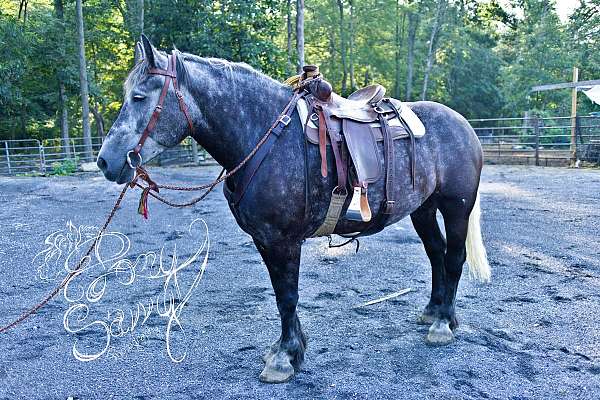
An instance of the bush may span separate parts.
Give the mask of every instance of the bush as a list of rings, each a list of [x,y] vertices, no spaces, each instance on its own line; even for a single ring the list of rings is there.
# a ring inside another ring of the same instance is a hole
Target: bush
[[[73,173],[77,170],[77,164],[76,160],[70,159],[65,161],[52,163],[52,170],[51,175],[69,175]]]

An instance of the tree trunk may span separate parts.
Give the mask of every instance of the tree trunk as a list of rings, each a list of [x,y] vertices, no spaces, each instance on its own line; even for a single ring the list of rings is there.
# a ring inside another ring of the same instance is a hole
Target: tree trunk
[[[138,13],[139,23],[140,37],[142,33],[143,35],[144,33],[144,0],[138,0]]]
[[[59,91],[58,96],[60,112],[60,130],[62,141],[62,147],[67,158],[71,158],[71,151],[69,134],[67,101],[66,90],[62,73],[63,66],[59,65],[56,73]],[[60,30],[62,38],[65,38],[64,19],[64,9],[62,0],[54,0],[54,7],[56,16],[61,25]],[[59,46],[61,57],[64,61],[66,51],[65,48],[64,41],[60,39]]]
[[[86,62],[85,49],[84,29],[83,22],[82,0],[76,0],[76,13],[78,37],[79,59],[79,69],[80,85],[82,105],[82,119],[83,131],[84,153],[84,158],[88,161],[92,161],[93,154],[92,151],[91,135],[89,115],[89,102],[88,83]]]
[[[304,40],[304,0],[297,0],[296,5],[296,42],[298,62],[298,71],[301,72],[303,67],[305,63]]]
[[[433,58],[435,51],[439,32],[441,28],[444,12],[445,10],[446,0],[438,0],[436,14],[434,24],[431,33],[429,44],[426,67],[424,75],[423,87],[421,96],[422,100],[426,100],[426,98],[430,73],[433,65]]]
[[[19,20],[22,16],[23,18],[23,22],[25,22],[27,18],[27,14],[28,0],[20,0],[20,3],[18,16]]]
[[[355,34],[354,27],[354,0],[349,0],[350,11],[349,26],[349,65],[350,87],[351,91],[354,91],[356,88],[356,84],[354,72],[354,38]]]
[[[91,110],[93,114],[96,123],[97,135],[97,136],[103,140],[104,140],[105,133],[104,126],[104,120],[100,112],[99,112],[97,104],[94,104]]]
[[[419,22],[419,14],[409,10],[408,17],[407,49],[407,68],[406,87],[406,91],[405,100],[410,101],[412,97],[413,84],[414,64],[414,52],[416,36],[417,31]]]
[[[67,96],[66,97],[65,87],[64,83],[59,79],[59,104],[61,113],[60,120],[60,127],[62,142],[62,146],[65,154],[67,158],[71,158],[72,155],[71,152],[68,121]]]
[[[21,109],[20,118],[20,125],[21,135],[20,139],[24,139],[28,138],[27,132],[26,115],[26,110],[24,104]],[[17,138],[13,137],[13,140]]]
[[[401,96],[401,50],[401,46],[404,34],[405,18],[406,14],[402,12],[402,18],[400,18],[400,4],[398,0],[396,2],[396,10],[395,39],[395,74],[394,97],[400,100]]]
[[[336,48],[337,39],[335,36],[335,32],[331,29],[327,30],[328,35],[328,39],[329,61],[329,67],[333,71],[335,71],[337,66],[337,58],[336,60],[337,46]]]
[[[286,12],[287,12],[286,20],[287,34],[287,58],[286,71],[286,75],[291,76],[294,72],[293,73],[292,50],[292,38],[293,34],[292,29],[292,5],[291,0],[287,0]]]
[[[144,0],[125,0],[123,8],[122,0],[114,0],[112,2],[119,11],[123,19],[124,28],[129,34],[132,40],[137,41],[142,33],[144,33],[144,7],[145,9]]]
[[[347,91],[347,78],[348,72],[346,58],[347,57],[346,50],[345,30],[344,21],[344,5],[342,0],[336,0],[339,8],[340,20],[340,45],[341,59],[343,71],[342,83],[341,90],[342,95],[346,95]]]

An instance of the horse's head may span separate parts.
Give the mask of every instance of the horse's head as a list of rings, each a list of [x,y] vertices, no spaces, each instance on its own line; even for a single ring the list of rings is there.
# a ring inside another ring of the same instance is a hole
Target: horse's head
[[[185,68],[181,59],[173,59],[174,66],[169,66],[172,59],[164,53],[156,50],[146,37],[142,36],[141,43],[136,44],[136,65],[130,73],[124,85],[124,100],[118,117],[110,129],[98,155],[97,164],[108,180],[121,184],[130,181],[133,176],[135,166],[153,158],[169,147],[175,146],[192,133],[192,117],[199,112],[192,97],[185,86],[186,78]],[[179,87],[179,95],[175,91],[174,79]]]

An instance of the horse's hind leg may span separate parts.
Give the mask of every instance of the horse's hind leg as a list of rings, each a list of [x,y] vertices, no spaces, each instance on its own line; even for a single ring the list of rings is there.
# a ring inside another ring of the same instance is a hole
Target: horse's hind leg
[[[443,280],[443,286],[440,291],[442,298],[441,304],[437,309],[437,316],[430,327],[427,340],[430,344],[441,345],[449,343],[455,339],[452,331],[457,325],[455,310],[455,299],[458,285],[462,272],[463,265],[466,259],[466,241],[468,230],[469,216],[474,200],[462,198],[439,197],[438,205],[444,220],[447,244],[444,257]]]
[[[301,244],[297,243],[292,244],[288,243],[271,244],[265,245],[254,241],[267,267],[275,294],[281,321],[281,335],[278,341],[273,344],[264,358],[265,366],[259,378],[262,382],[275,383],[285,382],[293,377],[295,370],[299,369],[303,361],[306,344],[306,339],[302,331],[296,311],[298,296],[298,285]]]
[[[430,300],[422,314],[418,319],[418,323],[430,325],[439,317],[439,310],[443,303],[445,293],[444,272],[444,259],[446,251],[446,242],[441,232],[436,218],[437,206],[434,195],[432,196],[415,211],[411,215],[411,220],[416,231],[422,241],[427,255],[430,261],[432,268],[432,290]]]

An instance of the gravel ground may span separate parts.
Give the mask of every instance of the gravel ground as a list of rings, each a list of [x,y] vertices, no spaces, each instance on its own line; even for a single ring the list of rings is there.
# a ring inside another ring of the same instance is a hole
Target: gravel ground
[[[267,385],[258,382],[263,351],[279,334],[279,320],[267,272],[249,238],[237,227],[219,190],[193,209],[176,210],[151,202],[149,222],[136,216],[137,196],[128,195],[111,228],[128,235],[132,243],[131,254],[177,247],[180,262],[194,252],[201,242],[188,237],[185,230],[195,218],[203,218],[209,226],[211,247],[207,271],[180,316],[186,339],[175,328],[170,350],[179,355],[187,347],[187,356],[182,363],[173,363],[166,352],[166,319],[153,314],[132,332],[112,338],[106,353],[95,361],[79,362],[72,354],[73,346],[82,351],[97,352],[107,343],[104,328],[97,323],[76,334],[66,332],[62,320],[71,303],[61,296],[24,323],[0,337],[0,399],[110,399],[330,398],[407,399],[598,399],[600,395],[600,247],[600,171],[498,166],[489,166],[484,169],[482,188],[483,230],[493,271],[493,282],[485,286],[463,278],[458,295],[459,326],[456,342],[442,349],[425,345],[426,328],[414,322],[430,296],[430,269],[425,253],[408,219],[379,234],[362,240],[358,255],[352,246],[328,250],[326,239],[309,240],[303,248],[299,313],[309,340],[304,368],[289,384]],[[57,283],[40,279],[39,263],[31,262],[35,254],[45,249],[44,240],[51,232],[64,229],[69,219],[76,225],[100,225],[120,189],[95,174],[56,178],[0,178],[0,324],[8,322],[35,303]],[[80,327],[96,319],[113,319],[115,308],[129,309],[162,293],[161,282],[140,278],[126,287],[122,276],[108,278],[105,293],[90,308],[88,319],[72,322]],[[219,171],[213,167],[154,169],[159,182],[205,182]],[[407,288],[413,289],[408,294],[370,306],[354,308],[358,304]],[[189,288],[199,266],[195,264],[177,274],[182,289]]]

